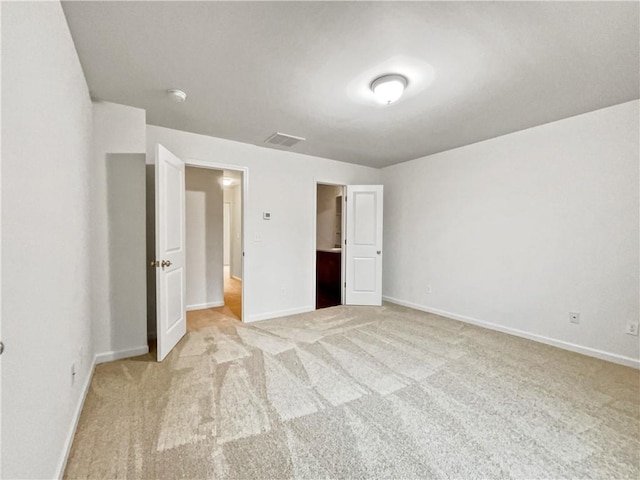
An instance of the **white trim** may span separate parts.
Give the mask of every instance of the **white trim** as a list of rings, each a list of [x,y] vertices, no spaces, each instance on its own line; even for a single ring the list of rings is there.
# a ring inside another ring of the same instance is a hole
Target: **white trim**
[[[95,361],[96,364],[99,364],[116,360],[138,356],[147,354],[149,353],[149,349],[148,345],[146,345],[124,350],[116,351],[112,351],[96,354]]]
[[[186,311],[200,310],[203,309],[211,308],[220,307],[225,305],[224,300],[220,301],[219,301],[207,303],[191,305],[187,305],[186,307]]]
[[[417,304],[410,302],[387,296],[383,296],[383,300],[389,302],[414,309],[447,317],[456,320],[486,328],[492,330],[516,336],[563,349],[630,367],[640,370],[640,360],[625,356],[588,347],[516,329],[458,314]]]
[[[78,403],[74,411],[71,425],[64,443],[63,454],[57,466],[55,478],[59,479],[63,478],[66,467],[79,421],[83,408],[91,383],[97,362],[97,355],[93,360],[82,388],[82,393]]]
[[[284,310],[269,312],[261,314],[246,316],[244,321],[247,323],[270,319],[275,318],[287,316],[315,311],[315,305],[311,306],[301,307]]]

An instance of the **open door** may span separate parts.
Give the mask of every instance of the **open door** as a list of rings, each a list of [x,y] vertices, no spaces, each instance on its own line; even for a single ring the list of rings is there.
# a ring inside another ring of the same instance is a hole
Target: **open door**
[[[156,148],[156,181],[155,186],[156,208],[156,261],[157,273],[156,278],[157,326],[157,360],[161,362],[186,333],[185,287],[185,163],[160,144]]]
[[[345,262],[346,278],[345,301],[346,305],[371,305],[378,306],[382,304],[382,254],[383,222],[383,185],[369,185],[365,186],[347,185],[346,190],[346,247]]]

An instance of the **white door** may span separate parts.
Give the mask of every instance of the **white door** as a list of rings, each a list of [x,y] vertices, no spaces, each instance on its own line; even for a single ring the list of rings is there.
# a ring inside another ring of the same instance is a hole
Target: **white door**
[[[358,186],[350,185],[346,187],[346,246],[345,259],[346,281],[346,305],[382,305],[382,261],[383,205],[383,186],[379,185]]]
[[[186,333],[185,285],[185,163],[159,144],[156,147],[156,182],[155,186],[156,202],[156,259],[158,263],[156,272],[157,302],[157,359],[161,362]]]

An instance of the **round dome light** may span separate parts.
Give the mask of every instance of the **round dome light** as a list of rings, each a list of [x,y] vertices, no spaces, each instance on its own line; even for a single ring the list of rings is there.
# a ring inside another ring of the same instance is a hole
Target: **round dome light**
[[[389,74],[377,78],[372,82],[371,89],[379,103],[388,105],[398,100],[402,95],[408,83],[407,78],[398,74]]]

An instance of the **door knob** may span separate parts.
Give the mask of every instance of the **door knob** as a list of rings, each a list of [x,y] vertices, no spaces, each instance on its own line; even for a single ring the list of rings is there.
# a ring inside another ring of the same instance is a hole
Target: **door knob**
[[[160,262],[157,260],[153,260],[150,262],[150,266],[153,267],[158,267],[160,266]]]
[[[161,264],[162,267],[167,267],[171,265],[172,264],[171,261],[165,260],[163,260]]]
[[[381,250],[377,250],[376,254],[377,253],[379,256],[381,254]]]
[[[4,346],[3,342],[0,341],[0,354],[1,356],[4,350]]]

